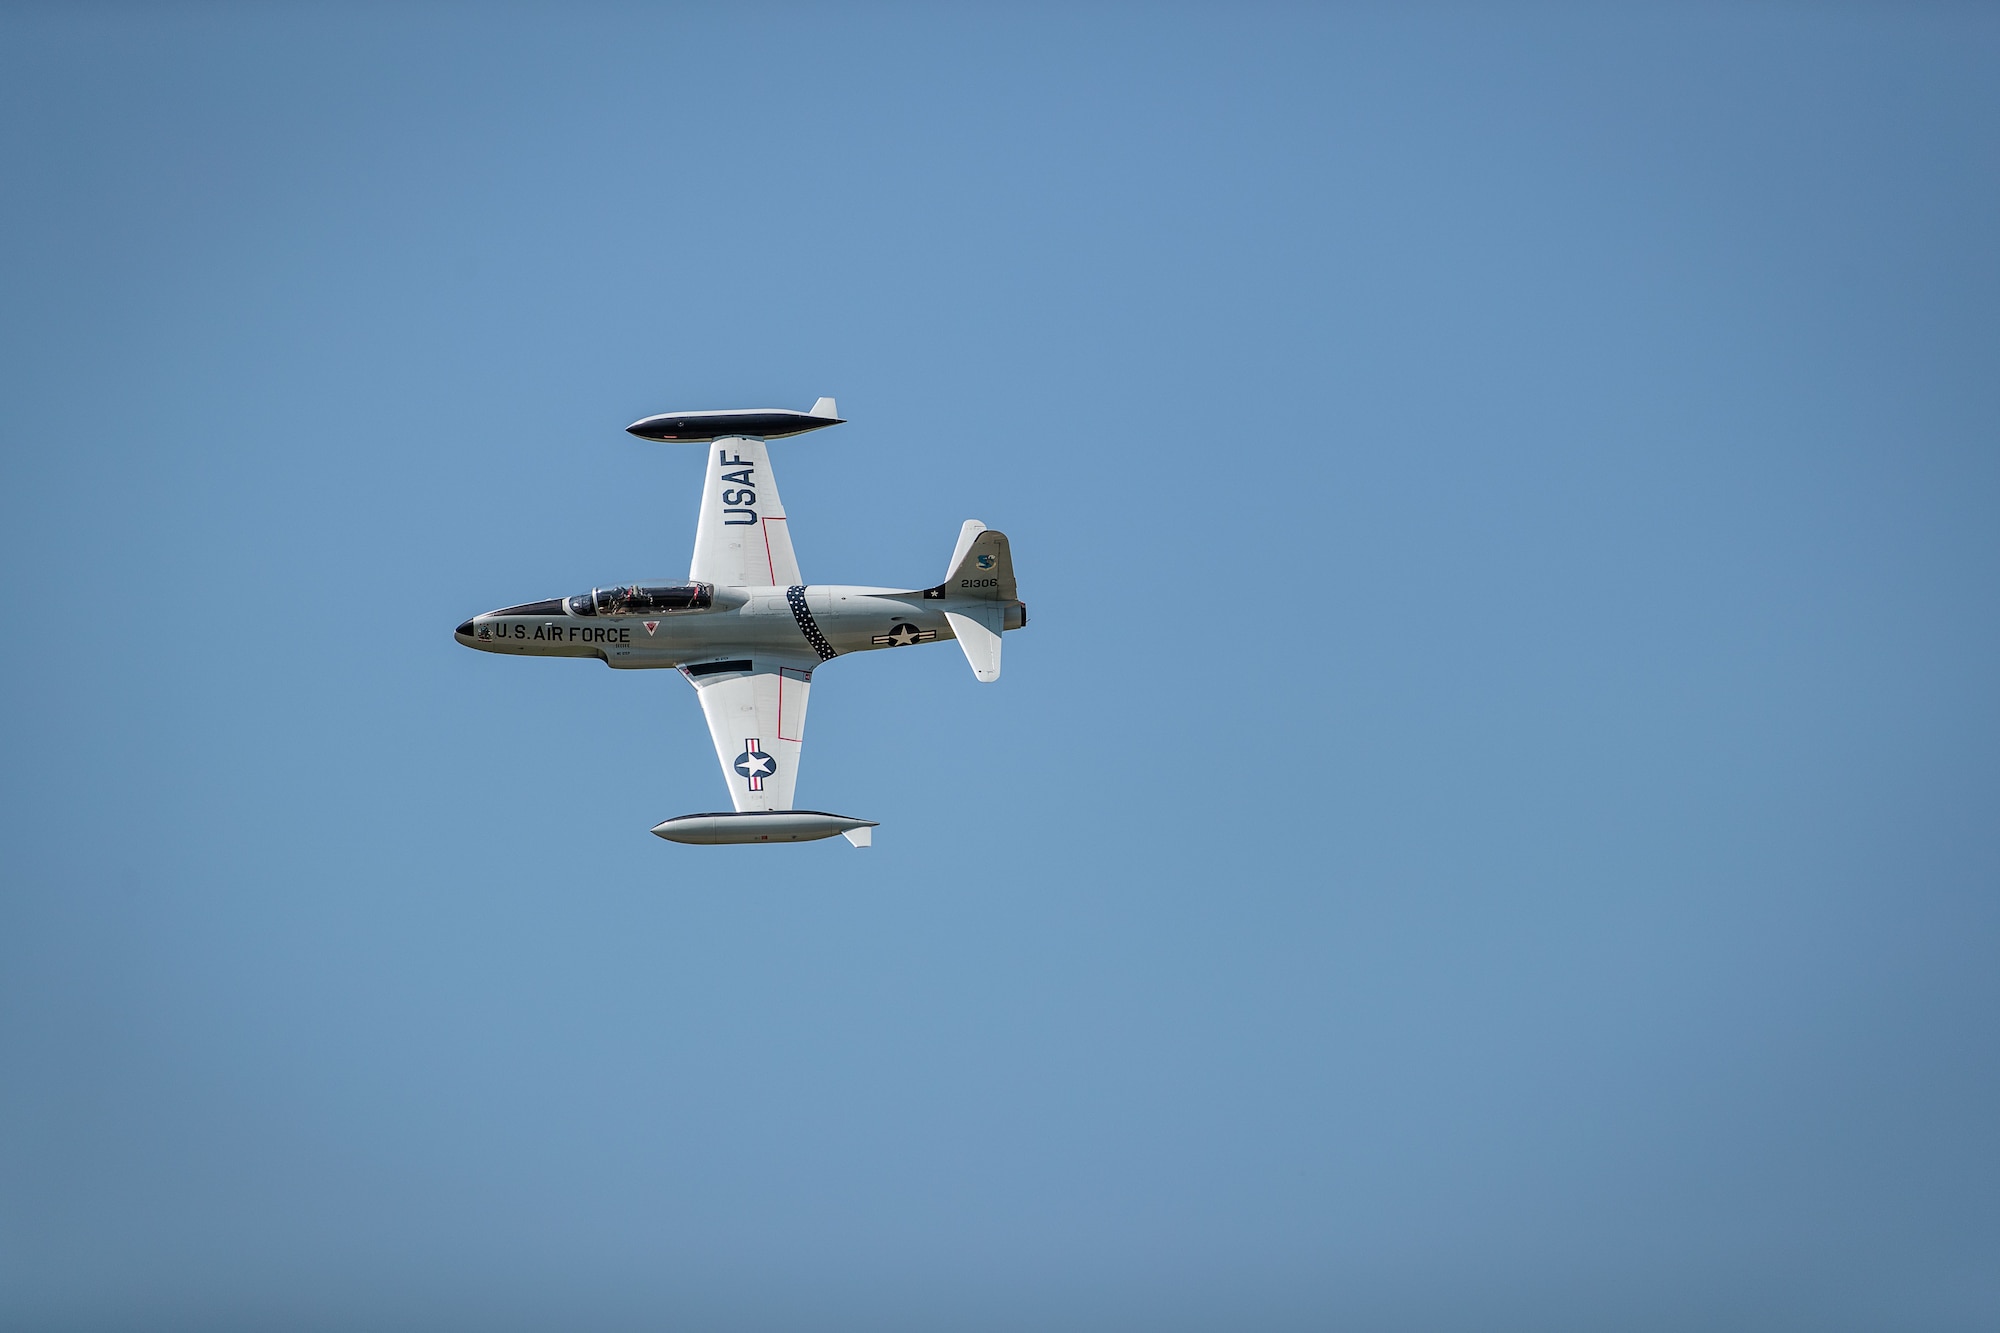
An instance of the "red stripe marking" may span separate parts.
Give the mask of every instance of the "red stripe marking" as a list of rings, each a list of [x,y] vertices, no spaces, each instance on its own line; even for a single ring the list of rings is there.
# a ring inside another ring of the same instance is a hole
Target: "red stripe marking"
[[[766,545],[768,576],[772,585],[776,585],[774,556],[771,551],[767,524],[774,522],[785,522],[785,518],[781,517],[764,517],[760,524],[760,531],[763,535]]]

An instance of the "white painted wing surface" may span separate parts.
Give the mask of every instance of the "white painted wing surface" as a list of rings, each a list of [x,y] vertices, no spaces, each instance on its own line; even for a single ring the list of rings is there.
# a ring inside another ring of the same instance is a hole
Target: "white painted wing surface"
[[[706,444],[707,465],[690,578],[723,587],[788,586],[803,584],[764,440],[733,436]]]
[[[688,677],[696,686],[715,750],[736,812],[793,810],[811,673],[808,667],[772,667],[757,661],[757,670]]]

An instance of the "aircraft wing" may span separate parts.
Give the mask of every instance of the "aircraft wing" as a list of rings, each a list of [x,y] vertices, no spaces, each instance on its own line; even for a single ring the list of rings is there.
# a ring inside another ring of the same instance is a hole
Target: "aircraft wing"
[[[757,586],[786,587],[803,584],[787,522],[763,439],[728,437],[706,442],[707,466],[690,578],[724,587]]]
[[[715,750],[737,812],[792,810],[813,663],[802,660],[792,666],[742,659],[685,665],[681,672],[696,686]]]

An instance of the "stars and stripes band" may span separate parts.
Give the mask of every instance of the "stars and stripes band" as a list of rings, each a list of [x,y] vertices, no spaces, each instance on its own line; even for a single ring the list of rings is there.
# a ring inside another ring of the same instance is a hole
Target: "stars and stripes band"
[[[836,651],[818,627],[807,604],[804,586],[792,586],[787,589],[786,599],[799,629],[822,662],[836,656]]]
[[[744,752],[734,762],[734,769],[747,780],[749,791],[762,792],[764,779],[775,774],[777,765],[771,755],[760,751],[761,738],[746,738],[744,742]]]

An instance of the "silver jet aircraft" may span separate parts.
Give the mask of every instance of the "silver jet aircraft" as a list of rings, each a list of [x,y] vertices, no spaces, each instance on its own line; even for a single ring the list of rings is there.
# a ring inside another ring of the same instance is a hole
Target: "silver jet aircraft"
[[[696,688],[735,811],[687,815],[663,821],[651,831],[670,841],[701,844],[806,841],[842,834],[856,847],[869,846],[874,821],[792,808],[813,670],[838,655],[956,639],[980,682],[999,678],[1003,632],[1025,626],[1006,536],[973,519],[964,522],[941,584],[919,589],[804,584],[765,442],[841,423],[833,398],[820,398],[809,412],[780,409],[671,412],[645,418],[626,429],[641,439],[701,444],[709,454],[692,564],[687,581],[636,583],[503,608],[465,620],[455,631],[460,644],[498,654],[595,658],[617,669],[675,668]]]

